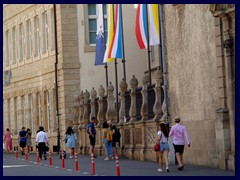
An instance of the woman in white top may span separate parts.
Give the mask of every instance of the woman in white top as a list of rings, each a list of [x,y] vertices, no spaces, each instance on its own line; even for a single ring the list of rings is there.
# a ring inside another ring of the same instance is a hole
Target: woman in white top
[[[159,164],[160,168],[157,170],[160,172],[164,171],[162,170],[163,164],[163,158],[164,158],[166,165],[166,171],[169,172],[169,163],[168,156],[169,150],[168,135],[168,131],[166,126],[165,123],[161,123],[160,126],[160,131],[158,131],[158,138],[157,140],[160,144],[160,151],[158,152],[159,154]]]

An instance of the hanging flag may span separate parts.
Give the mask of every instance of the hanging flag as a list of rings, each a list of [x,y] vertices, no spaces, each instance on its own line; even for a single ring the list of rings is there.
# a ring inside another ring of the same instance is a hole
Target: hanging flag
[[[149,45],[155,45],[160,44],[159,22],[159,17],[158,4],[148,4],[149,23]]]
[[[108,56],[111,44],[113,40],[114,30],[114,25],[113,10],[113,4],[110,4],[106,7],[108,7],[107,12],[108,22],[107,20],[108,26],[108,35],[106,48],[104,56],[104,61],[103,61],[104,63],[109,62],[114,62],[114,58],[108,58]]]
[[[138,4],[137,11],[136,19],[135,32],[138,44],[141,49],[147,48],[147,17],[146,4]]]
[[[120,5],[118,4],[116,5],[115,24],[113,40],[110,47],[108,55],[108,58],[123,58],[123,46],[122,29],[122,10]]]
[[[105,49],[104,35],[104,31],[103,16],[103,6],[102,4],[98,4],[96,5],[97,15],[97,24],[96,41],[96,48],[95,61],[95,65],[102,65],[104,64],[103,61]]]

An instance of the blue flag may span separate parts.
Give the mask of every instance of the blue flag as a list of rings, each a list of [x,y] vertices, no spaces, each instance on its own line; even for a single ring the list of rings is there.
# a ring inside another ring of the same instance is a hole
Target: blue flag
[[[103,6],[104,5],[100,4],[95,5],[97,6],[97,24],[96,41],[96,50],[95,61],[95,65],[102,65],[104,64],[103,61],[105,50],[104,33],[103,15]]]

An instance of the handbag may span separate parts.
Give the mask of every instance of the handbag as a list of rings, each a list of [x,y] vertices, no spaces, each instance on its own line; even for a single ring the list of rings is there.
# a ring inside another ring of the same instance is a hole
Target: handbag
[[[154,146],[154,151],[157,151],[155,152],[160,151],[160,144],[158,143],[157,142]]]

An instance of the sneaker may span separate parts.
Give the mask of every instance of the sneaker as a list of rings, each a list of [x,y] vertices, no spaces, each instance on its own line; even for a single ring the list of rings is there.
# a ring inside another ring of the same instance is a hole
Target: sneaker
[[[70,155],[70,159],[73,159],[75,157],[71,156]]]
[[[107,160],[106,161],[110,159],[107,157],[103,160]]]
[[[158,171],[158,172],[162,172],[163,170],[159,168]]]
[[[169,172],[168,166],[166,169],[167,172]]]

